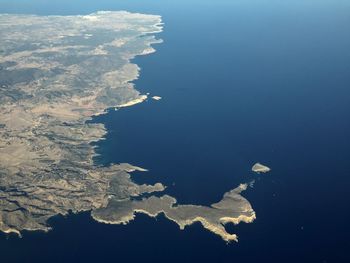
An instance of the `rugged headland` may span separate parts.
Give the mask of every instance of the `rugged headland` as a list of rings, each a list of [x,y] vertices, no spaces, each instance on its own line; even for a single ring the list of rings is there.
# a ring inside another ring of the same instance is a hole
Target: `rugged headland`
[[[98,12],[90,15],[77,16],[0,15],[0,231],[20,233],[24,230],[35,230],[48,231],[51,227],[46,223],[49,218],[59,214],[64,215],[70,212],[92,211],[93,218],[101,222],[115,224],[126,223],[133,219],[136,213],[143,213],[153,216],[164,213],[167,218],[174,221],[182,228],[198,220],[207,229],[222,237],[226,241],[237,240],[237,235],[226,233],[224,223],[252,222],[255,218],[255,214],[249,202],[239,194],[248,186],[243,184],[224,195],[222,200],[210,206],[178,205],[173,197],[166,195],[160,197],[149,194],[164,191],[166,187],[159,183],[152,185],[139,185],[133,182],[129,174],[135,170],[144,171],[144,169],[127,164],[116,164],[106,167],[95,165],[92,159],[96,154],[92,143],[104,138],[106,131],[102,124],[87,123],[92,117],[103,113],[109,108],[131,106],[147,99],[147,95],[140,94],[131,82],[139,77],[139,67],[130,61],[136,56],[149,54],[155,51],[151,45],[162,42],[155,38],[155,34],[162,31],[161,16],[122,12]]]

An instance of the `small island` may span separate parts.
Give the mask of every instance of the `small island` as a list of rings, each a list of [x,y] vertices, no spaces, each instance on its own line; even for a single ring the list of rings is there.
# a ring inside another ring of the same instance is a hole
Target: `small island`
[[[157,101],[162,99],[162,97],[158,96],[154,96],[151,98]]]
[[[271,169],[268,167],[260,163],[255,163],[252,167],[252,171],[258,173],[266,173],[270,171]]]

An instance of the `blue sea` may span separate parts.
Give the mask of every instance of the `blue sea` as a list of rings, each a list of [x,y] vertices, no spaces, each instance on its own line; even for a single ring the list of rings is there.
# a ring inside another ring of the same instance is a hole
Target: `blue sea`
[[[255,185],[242,194],[251,202],[258,218],[251,224],[229,225],[228,230],[239,235],[239,243],[227,244],[217,236],[203,229],[199,223],[180,231],[177,225],[161,216],[156,219],[137,214],[136,220],[125,226],[100,224],[92,220],[88,213],[52,218],[51,223],[54,229],[48,233],[24,233],[23,238],[0,234],[0,262],[252,262],[350,262],[350,206],[349,202],[350,168],[350,1],[340,0],[201,0],[155,0],[43,1],[0,0],[0,13],[31,13],[45,15],[87,14],[100,10],[121,10],[162,15],[165,31],[157,36],[165,41],[155,46],[157,52],[151,55],[138,57],[133,61],[141,67],[141,76],[135,83],[138,90],[163,97],[160,101],[150,100],[132,107],[109,112],[92,120],[105,124],[108,130],[106,140],[98,142],[96,163],[102,165],[126,162],[149,169],[147,173],[133,173],[133,179],[140,183],[161,182],[168,186],[166,193],[176,197],[179,203],[208,205],[221,199],[223,193],[242,183],[255,181]],[[273,169],[270,173],[261,175],[253,174],[250,170],[255,161],[265,164]]]

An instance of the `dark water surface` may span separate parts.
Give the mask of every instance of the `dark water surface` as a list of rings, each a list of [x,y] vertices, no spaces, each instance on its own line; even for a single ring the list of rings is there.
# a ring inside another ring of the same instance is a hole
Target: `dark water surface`
[[[240,243],[227,245],[219,238],[196,224],[181,232],[176,225],[160,216],[156,220],[139,214],[136,220],[125,226],[105,225],[92,221],[87,213],[52,219],[53,231],[49,233],[25,233],[22,239],[11,236],[0,235],[0,262],[261,262],[349,262],[350,207],[349,202],[350,170],[349,166],[350,134],[350,3],[346,1],[248,1],[103,1],[36,1],[0,1],[0,12],[48,14],[85,14],[100,10],[128,10],[162,15],[166,28],[159,36],[166,42],[156,46],[157,53],[133,60],[142,67],[141,78],[135,82],[139,90],[164,97],[159,101],[150,100],[142,104],[109,113],[93,120],[105,124],[109,132],[105,140],[98,143],[98,151],[101,155],[95,162],[103,164],[126,162],[149,169],[148,173],[134,173],[135,182],[161,182],[168,186],[167,193],[176,197],[180,203],[210,204],[219,200],[224,192],[235,187],[240,183],[256,179],[255,187],[244,193],[258,214],[255,223],[228,227],[239,235]],[[273,168],[270,174],[256,176],[250,172],[251,165],[258,161]]]

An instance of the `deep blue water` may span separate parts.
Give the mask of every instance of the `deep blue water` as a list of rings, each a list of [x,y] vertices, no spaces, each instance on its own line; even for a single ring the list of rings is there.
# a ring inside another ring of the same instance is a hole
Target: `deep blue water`
[[[157,53],[133,60],[142,67],[141,78],[135,82],[139,90],[164,97],[159,101],[150,100],[142,104],[103,115],[94,120],[105,124],[109,132],[105,141],[98,143],[100,156],[95,162],[103,164],[127,162],[150,169],[148,173],[134,174],[135,181],[153,183],[159,181],[169,186],[167,192],[177,198],[180,203],[210,204],[220,199],[223,193],[241,183],[256,179],[255,187],[244,193],[257,213],[257,220],[251,224],[241,224],[229,229],[239,235],[240,243],[229,245],[197,224],[180,231],[176,225],[161,216],[155,220],[141,214],[127,226],[104,225],[92,221],[88,214],[74,215],[64,218],[58,217],[51,220],[55,230],[49,233],[26,233],[22,239],[2,235],[0,239],[1,262],[124,262],[256,262],[350,262],[349,247],[350,220],[349,190],[350,110],[350,3],[346,1],[290,1],[208,1],[92,1],[58,2],[33,0],[29,3],[20,1],[0,1],[0,12],[51,14],[82,14],[102,10],[129,10],[163,15],[165,30],[159,36],[166,42],[156,46]],[[257,160],[273,168],[271,173],[259,177],[251,173],[250,168]]]

